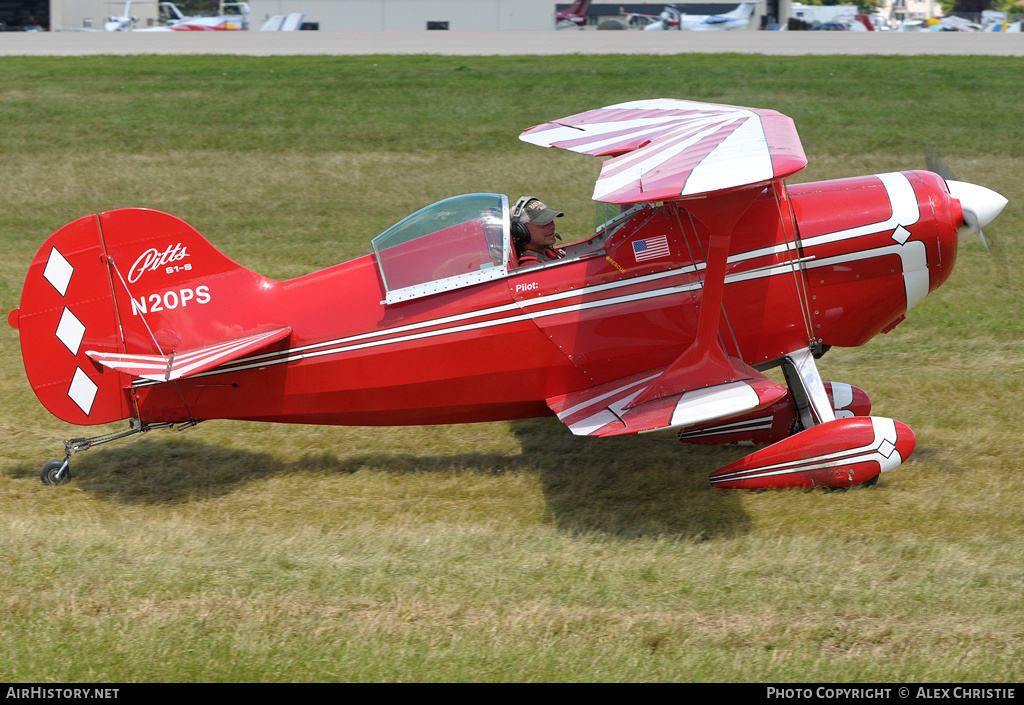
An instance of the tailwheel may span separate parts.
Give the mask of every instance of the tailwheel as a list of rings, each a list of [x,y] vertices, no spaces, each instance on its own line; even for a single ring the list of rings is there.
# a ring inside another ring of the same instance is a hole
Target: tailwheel
[[[63,461],[54,459],[47,462],[40,471],[40,476],[43,483],[47,485],[67,484],[71,480],[70,459],[75,453],[86,450],[92,447],[130,436],[147,432],[157,428],[170,428],[178,424],[179,431],[192,427],[200,423],[199,419],[190,418],[179,422],[165,422],[152,425],[141,422],[137,419],[130,419],[129,430],[112,435],[89,438],[74,438],[63,441],[66,456]]]
[[[69,457],[64,460],[51,460],[44,464],[40,472],[41,481],[47,485],[67,484],[71,478],[71,474],[69,462]]]

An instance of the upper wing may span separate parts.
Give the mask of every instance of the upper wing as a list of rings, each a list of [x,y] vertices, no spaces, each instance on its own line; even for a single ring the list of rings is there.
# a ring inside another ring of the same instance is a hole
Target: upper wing
[[[670,99],[654,99],[629,102],[591,110],[527,129],[520,136],[520,140],[546,147],[557,147],[585,154],[614,157],[604,163],[594,191],[593,200],[619,204],[698,196],[716,192],[761,185],[791,176],[806,166],[807,161],[792,120],[776,111]]]
[[[630,102],[592,110],[529,129],[519,137],[526,142],[610,158],[603,165],[593,196],[596,201],[621,204],[661,200],[683,200],[682,206],[711,229],[696,334],[691,344],[668,366],[546,400],[548,405],[575,434],[609,436],[691,425],[714,419],[730,417],[772,404],[788,392],[785,386],[772,381],[727,354],[718,337],[726,269],[732,229],[765,186],[793,175],[806,166],[806,159],[792,120],[776,111],[662,99]]]

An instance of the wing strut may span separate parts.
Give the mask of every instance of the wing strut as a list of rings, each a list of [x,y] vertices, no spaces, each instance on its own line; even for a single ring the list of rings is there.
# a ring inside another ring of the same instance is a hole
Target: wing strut
[[[696,389],[753,378],[753,372],[745,373],[742,365],[738,367],[731,362],[719,339],[719,326],[722,314],[726,270],[732,233],[735,226],[760,193],[761,188],[748,188],[714,197],[682,201],[681,205],[695,217],[710,228],[711,234],[707,256],[696,336],[692,344],[645,390],[633,400],[631,406],[679,393],[679,389]]]

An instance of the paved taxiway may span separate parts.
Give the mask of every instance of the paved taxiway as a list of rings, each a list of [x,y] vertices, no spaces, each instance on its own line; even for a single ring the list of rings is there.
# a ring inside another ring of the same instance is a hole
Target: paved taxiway
[[[926,54],[1024,56],[1024,34],[901,32],[869,33],[736,31],[728,32],[663,32],[574,30],[554,31],[423,31],[395,32],[373,31],[239,32],[125,33],[85,32],[0,33],[0,55],[54,56],[172,54],[301,55],[430,54],[439,55],[673,54],[682,53],[732,53],[778,55],[913,55]]]

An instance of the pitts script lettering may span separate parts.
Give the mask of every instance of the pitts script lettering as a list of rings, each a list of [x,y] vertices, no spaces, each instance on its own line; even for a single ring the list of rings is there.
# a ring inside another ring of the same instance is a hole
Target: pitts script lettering
[[[157,270],[162,266],[190,257],[186,249],[180,242],[173,246],[170,246],[162,253],[155,248],[148,249],[136,260],[129,271],[128,280],[131,284],[137,282],[144,273]]]

